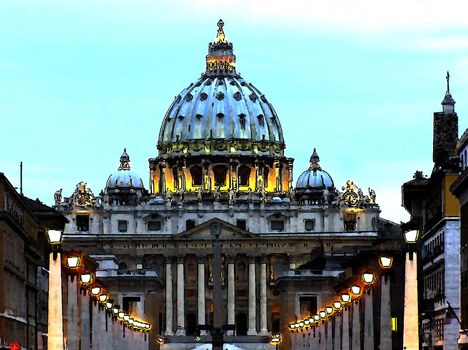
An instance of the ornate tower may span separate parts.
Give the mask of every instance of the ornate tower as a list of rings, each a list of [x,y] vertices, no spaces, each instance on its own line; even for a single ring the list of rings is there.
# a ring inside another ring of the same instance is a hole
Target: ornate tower
[[[444,98],[442,102],[443,112],[434,112],[433,137],[433,155],[434,169],[448,170],[452,170],[456,169],[458,163],[457,158],[456,147],[458,136],[458,117],[454,109],[455,102],[450,92],[449,80],[450,78],[449,72],[447,72],[447,90]]]

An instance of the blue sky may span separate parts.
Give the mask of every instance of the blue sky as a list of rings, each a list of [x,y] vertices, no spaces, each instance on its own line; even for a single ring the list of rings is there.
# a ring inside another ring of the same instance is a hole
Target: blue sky
[[[275,107],[283,127],[287,156],[295,158],[295,178],[308,167],[308,159],[314,147],[318,150],[323,168],[331,174],[338,188],[351,179],[366,192],[368,187],[374,188],[384,217],[398,222],[409,218],[401,207],[400,188],[402,183],[411,179],[416,169],[429,173],[432,169],[432,112],[441,110],[440,104],[445,91],[445,74],[448,69],[452,75],[451,88],[459,118],[459,135],[468,127],[468,37],[467,4],[463,1],[441,1],[395,0],[382,5],[370,0],[342,1],[202,1],[0,1],[0,168],[15,186],[19,186],[19,162],[24,161],[24,193],[52,205],[54,191],[62,187],[65,196],[70,195],[79,181],[86,181],[96,194],[102,190],[109,174],[117,169],[119,156],[126,146],[134,168],[148,184],[148,158],[156,156],[156,143],[162,119],[174,96],[199,77],[203,69],[208,42],[214,40],[218,18],[224,19],[227,38],[234,43],[238,71],[265,94]]]

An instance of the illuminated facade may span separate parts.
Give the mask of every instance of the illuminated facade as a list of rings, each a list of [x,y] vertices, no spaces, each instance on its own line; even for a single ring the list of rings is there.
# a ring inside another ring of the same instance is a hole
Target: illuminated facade
[[[272,105],[261,92],[237,73],[233,44],[227,41],[221,20],[215,41],[209,44],[205,71],[199,79],[181,92],[172,103],[163,119],[157,144],[158,156],[149,160],[151,179],[148,191],[139,176],[131,170],[129,154],[124,149],[117,172],[108,178],[105,189],[98,197],[81,181],[73,194],[65,199],[59,190],[55,195],[56,205],[70,221],[65,230],[64,247],[85,251],[99,262],[98,275],[124,310],[153,324],[150,348],[177,349],[193,349],[211,338],[196,326],[212,324],[214,306],[213,289],[213,225],[220,225],[222,247],[221,273],[223,318],[226,324],[234,325],[235,330],[227,330],[225,341],[246,349],[271,349],[271,333],[283,333],[281,348],[289,349],[295,346],[287,331],[290,321],[312,314],[334,294],[338,284],[344,286],[355,272],[365,267],[374,269],[379,250],[399,252],[401,235],[397,225],[380,218],[375,192],[371,189],[365,194],[352,180],[337,189],[330,174],[322,168],[317,152],[313,150],[309,166],[294,184],[292,175],[293,159],[285,156],[285,143],[279,119]],[[402,318],[402,296],[395,290],[385,320]],[[383,340],[376,336],[375,343],[386,342],[400,348],[402,331],[397,329]],[[401,274],[392,277],[394,284],[401,286]],[[160,335],[165,338],[161,346],[153,340]],[[376,311],[375,317],[376,327],[381,323]],[[402,268],[395,256],[395,269]]]
[[[406,230],[420,230],[418,258],[419,272],[419,315],[420,327],[419,331],[422,349],[457,349],[460,326],[458,321],[460,313],[460,234],[459,203],[449,189],[458,177],[459,167],[457,152],[458,130],[458,117],[454,109],[455,102],[450,94],[447,74],[447,91],[442,103],[443,111],[434,113],[433,159],[434,167],[430,177],[425,177],[419,170],[415,174],[413,179],[402,185],[403,205],[411,215],[411,220],[402,227]]]

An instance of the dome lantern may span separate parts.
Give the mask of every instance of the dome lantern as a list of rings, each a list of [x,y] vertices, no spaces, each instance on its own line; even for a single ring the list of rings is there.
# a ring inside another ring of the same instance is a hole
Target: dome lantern
[[[224,23],[221,18],[217,23],[218,27],[217,34],[214,42],[209,43],[208,55],[206,57],[206,69],[205,74],[210,76],[221,75],[236,75],[236,58],[233,52],[233,44],[227,41],[225,35],[223,27],[224,27]]]
[[[441,104],[443,107],[443,113],[446,114],[450,114],[454,113],[454,106],[456,102],[455,101],[452,96],[450,92],[450,84],[449,86],[450,75],[448,71],[447,72],[446,78],[447,82],[447,89],[443,100]]]

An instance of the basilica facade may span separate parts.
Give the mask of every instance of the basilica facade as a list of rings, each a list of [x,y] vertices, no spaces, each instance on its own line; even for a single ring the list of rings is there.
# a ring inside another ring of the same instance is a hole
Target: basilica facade
[[[97,275],[124,311],[153,325],[147,345],[150,349],[192,349],[211,340],[206,326],[213,324],[214,308],[221,307],[223,323],[228,326],[224,337],[225,341],[244,349],[271,349],[271,334],[282,333],[282,349],[298,348],[289,333],[288,323],[314,314],[364,269],[377,269],[375,259],[381,251],[394,252],[397,270],[401,235],[398,226],[379,217],[380,211],[375,192],[370,188],[362,189],[351,180],[337,185],[323,167],[318,153],[311,144],[310,164],[297,164],[305,169],[297,180],[293,181],[293,159],[285,156],[286,145],[279,118],[271,103],[262,92],[237,73],[233,46],[225,37],[223,24],[220,20],[215,41],[209,44],[205,71],[201,77],[178,94],[163,117],[157,145],[158,154],[149,160],[150,181],[147,185],[131,168],[129,151],[124,150],[116,165],[117,170],[108,178],[103,190],[90,189],[83,178],[74,189],[68,189],[69,198],[57,190],[54,206],[68,218],[64,234],[64,248],[85,252],[98,262]],[[397,287],[391,294],[391,317],[402,318],[402,296]],[[375,292],[375,344],[379,345],[380,317],[378,311],[380,292]],[[394,348],[401,348],[401,324],[389,336]],[[221,242],[221,266],[214,266],[214,241]],[[215,302],[214,289],[218,277],[221,284],[220,306]],[[392,281],[399,286],[402,274],[396,273]],[[220,275],[215,274],[216,267],[220,267]]]

